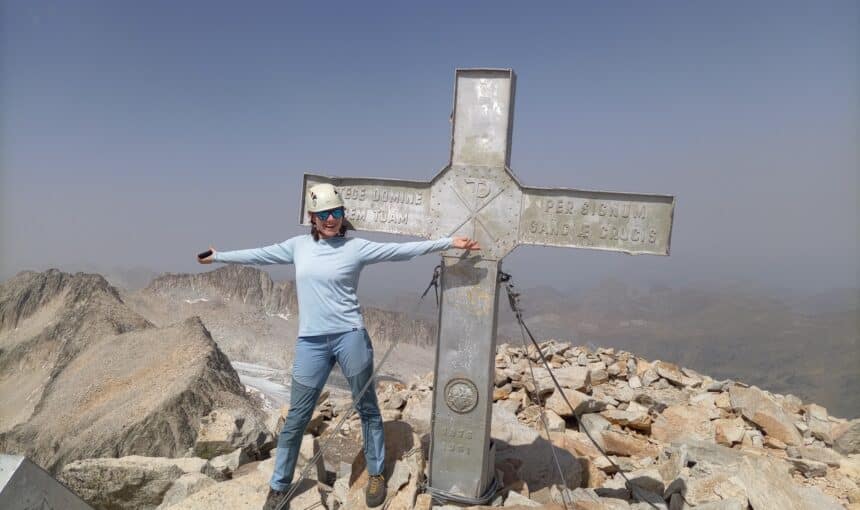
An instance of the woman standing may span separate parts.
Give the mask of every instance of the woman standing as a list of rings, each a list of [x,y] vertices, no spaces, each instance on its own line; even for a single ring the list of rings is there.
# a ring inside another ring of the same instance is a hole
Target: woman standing
[[[294,359],[289,413],[280,433],[274,469],[270,482],[270,489],[264,509],[273,509],[287,493],[291,484],[303,433],[311,417],[315,404],[335,362],[339,364],[350,386],[355,405],[361,417],[365,456],[370,477],[366,489],[366,506],[375,507],[385,501],[385,481],[382,475],[385,455],[382,420],[374,387],[369,388],[361,398],[355,401],[373,373],[373,349],[364,325],[356,293],[361,269],[366,265],[380,262],[406,260],[425,254],[453,248],[472,250],[480,249],[476,241],[462,237],[444,238],[431,241],[396,243],[379,243],[344,236],[350,226],[345,218],[344,203],[337,189],[328,183],[310,187],[306,201],[312,226],[310,234],[294,237],[283,242],[260,248],[223,252],[213,251],[208,257],[198,260],[205,264],[216,262],[248,264],[294,264],[299,311],[299,330]]]

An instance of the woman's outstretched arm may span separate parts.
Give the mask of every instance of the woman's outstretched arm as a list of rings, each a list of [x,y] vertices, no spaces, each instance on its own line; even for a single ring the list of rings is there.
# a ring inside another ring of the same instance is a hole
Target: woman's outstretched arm
[[[295,238],[291,238],[283,242],[263,247],[250,249],[219,252],[210,247],[213,252],[213,254],[205,259],[199,260],[203,263],[219,262],[226,263],[251,264],[257,265],[280,264],[290,264],[294,262],[293,254],[294,250]]]
[[[399,261],[406,260],[429,253],[455,248],[474,250],[480,249],[477,242],[471,239],[463,237],[455,237],[451,238],[442,238],[437,240],[397,243],[379,243],[366,241],[359,247],[359,255],[364,264],[370,264],[387,261]]]

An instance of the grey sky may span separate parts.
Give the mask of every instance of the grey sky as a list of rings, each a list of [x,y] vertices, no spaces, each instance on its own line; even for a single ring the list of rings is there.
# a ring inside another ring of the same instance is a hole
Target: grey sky
[[[551,285],[564,289],[586,286],[606,277],[680,285],[693,280],[735,280],[757,285],[816,290],[858,285],[860,242],[858,167],[858,11],[857,2],[774,2],[562,4],[523,8],[513,3],[355,6],[209,3],[27,2],[4,2],[0,107],[0,163],[2,167],[0,274],[4,279],[23,269],[146,267],[158,272],[199,271],[192,257],[211,243],[221,249],[245,248],[278,242],[305,230],[297,226],[301,173],[429,179],[447,163],[454,68],[461,67],[511,67],[518,73],[512,168],[525,185],[675,194],[677,201],[671,257],[641,257],[549,248],[519,247],[504,263],[528,285]],[[363,278],[364,286],[411,288],[424,284],[435,259],[370,269]]]

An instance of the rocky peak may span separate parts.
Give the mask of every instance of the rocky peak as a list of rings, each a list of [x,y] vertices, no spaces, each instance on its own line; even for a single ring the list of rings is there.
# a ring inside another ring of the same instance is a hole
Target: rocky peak
[[[145,290],[152,293],[194,299],[207,292],[213,292],[220,296],[252,306],[258,306],[271,313],[297,312],[297,300],[294,281],[274,282],[266,272],[248,266],[229,264],[209,272],[194,274],[180,274],[168,273],[152,280]]]
[[[0,331],[10,328],[15,328],[20,322],[57,297],[64,296],[68,305],[74,305],[87,300],[91,296],[101,294],[118,302],[122,301],[116,289],[112,286],[100,274],[77,273],[73,275],[52,268],[44,272],[24,271],[0,285]]]
[[[73,275],[53,269],[41,273],[26,271],[0,285],[0,402],[0,451],[23,453],[47,469],[56,470],[66,462],[80,458],[137,453],[177,456],[194,443],[194,430],[201,416],[217,405],[229,405],[249,414],[256,413],[226,355],[220,350],[199,317],[193,316],[160,329],[129,308],[112,286],[100,275],[78,273]]]

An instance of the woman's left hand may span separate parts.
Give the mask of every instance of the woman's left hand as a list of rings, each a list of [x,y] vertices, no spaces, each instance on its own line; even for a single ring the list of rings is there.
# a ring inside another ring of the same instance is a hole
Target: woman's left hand
[[[481,249],[477,241],[473,239],[466,237],[462,237],[458,236],[453,238],[453,248],[471,250],[479,250]]]

